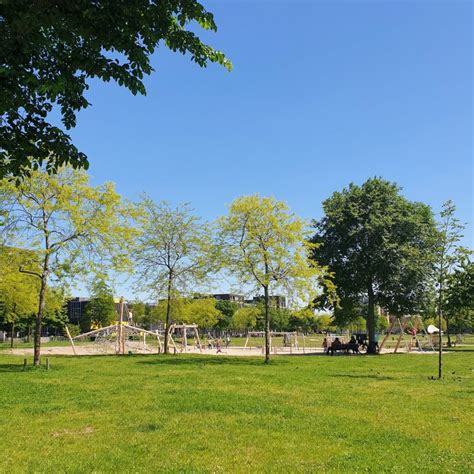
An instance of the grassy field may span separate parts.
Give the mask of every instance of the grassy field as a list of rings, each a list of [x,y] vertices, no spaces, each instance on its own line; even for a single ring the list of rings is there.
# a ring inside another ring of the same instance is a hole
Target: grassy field
[[[446,377],[441,381],[430,379],[436,372],[436,355],[335,356],[275,357],[270,365],[263,365],[262,359],[202,356],[104,356],[73,358],[51,357],[51,369],[21,370],[22,358],[0,354],[0,472],[154,472],[159,471],[212,472],[235,471],[246,472],[323,471],[338,472],[473,472],[473,380],[474,352],[465,349],[445,356]]]

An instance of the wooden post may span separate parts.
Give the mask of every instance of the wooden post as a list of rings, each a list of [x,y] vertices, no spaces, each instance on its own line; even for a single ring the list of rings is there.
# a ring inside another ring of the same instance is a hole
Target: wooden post
[[[186,325],[183,325],[183,339],[184,351],[186,354],[187,350],[187,329]]]
[[[173,332],[175,328],[174,325],[171,325],[169,329],[168,342],[168,352],[169,350],[169,346],[170,340],[172,344],[174,349],[174,352],[176,355],[177,351],[177,347],[173,337],[172,336],[172,332]]]
[[[395,347],[394,352],[396,354],[399,347],[401,341],[404,337],[404,333],[405,323],[402,325],[399,318],[397,318],[400,328],[400,334]]]
[[[198,329],[196,326],[195,331],[195,332],[199,346],[201,354],[202,352],[202,346],[199,335]]]
[[[49,357],[47,357],[46,360],[46,370],[49,370],[50,366],[49,361]]]
[[[71,336],[68,328],[66,324],[65,326],[65,330],[68,338],[71,344],[73,351],[74,355],[77,355],[75,346],[73,340]]]
[[[119,321],[118,340],[119,354],[124,354],[125,352],[124,334],[123,327],[122,322],[123,324],[123,306],[124,300],[123,295],[120,299]]]
[[[162,345],[158,331],[157,329],[156,332],[156,333],[158,345],[158,353],[161,353],[163,349],[162,346]]]
[[[303,343],[303,354],[305,354],[305,336],[303,331],[302,335]]]
[[[27,367],[27,358],[24,358],[23,365],[23,371],[25,371]]]
[[[393,319],[388,331],[379,347],[379,351],[380,353],[383,348],[385,343],[391,334],[396,322],[396,319]]]

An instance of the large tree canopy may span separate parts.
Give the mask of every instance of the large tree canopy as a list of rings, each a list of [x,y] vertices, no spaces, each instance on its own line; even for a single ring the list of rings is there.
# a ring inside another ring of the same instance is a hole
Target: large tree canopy
[[[360,186],[352,184],[341,192],[336,192],[323,203],[324,217],[315,224],[317,231],[311,242],[320,245],[313,250],[313,258],[334,272],[340,306],[336,311],[357,315],[353,308],[367,307],[367,324],[371,351],[375,351],[375,304],[397,314],[406,314],[419,309],[429,286],[436,233],[436,227],[430,207],[421,203],[409,201],[402,196],[398,185],[373,177]]]
[[[448,337],[449,337],[449,328],[460,332],[468,330],[471,331],[474,329],[474,264],[467,255],[449,276],[447,280],[446,297],[446,308],[444,312],[444,317],[446,321]]]
[[[151,73],[150,56],[162,42],[173,52],[190,53],[191,59],[203,68],[210,62],[216,62],[230,69],[231,64],[222,53],[203,43],[188,27],[195,23],[207,30],[217,30],[213,15],[195,0],[6,0],[0,3],[0,117],[0,178],[8,176],[21,176],[45,162],[51,172],[66,163],[87,168],[88,164],[86,156],[76,148],[67,134],[48,120],[48,115],[55,105],[59,106],[64,127],[69,130],[76,125],[76,113],[89,105],[84,93],[88,88],[88,79],[99,78],[105,81],[115,80],[119,85],[127,87],[133,94],[146,94],[142,78]]]

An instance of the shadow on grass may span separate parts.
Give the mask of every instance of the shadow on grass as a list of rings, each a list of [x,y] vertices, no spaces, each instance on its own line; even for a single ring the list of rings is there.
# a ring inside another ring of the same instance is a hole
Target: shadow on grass
[[[13,364],[0,364],[0,373],[19,373],[37,371],[45,371],[47,370],[45,366],[33,367],[35,366],[29,365],[25,368],[24,369],[23,363],[19,363],[15,364],[11,363]]]
[[[343,378],[364,379],[385,380],[394,380],[397,378],[396,377],[377,374],[330,374],[327,376],[337,378]]]
[[[445,348],[443,349],[443,353],[448,352],[453,353],[470,352],[474,352],[474,348],[465,348],[460,347],[456,348]]]
[[[0,364],[0,373],[7,372],[22,372],[23,370],[23,365],[17,364]]]
[[[226,357],[210,356],[185,356],[181,355],[177,356],[171,355],[161,355],[152,359],[148,358],[145,360],[136,361],[140,364],[153,365],[184,366],[195,366],[202,367],[208,365],[212,365],[217,366],[221,365],[230,366],[266,366],[263,358],[258,358],[231,356]],[[288,361],[280,357],[276,357],[271,359],[269,366],[288,364]]]

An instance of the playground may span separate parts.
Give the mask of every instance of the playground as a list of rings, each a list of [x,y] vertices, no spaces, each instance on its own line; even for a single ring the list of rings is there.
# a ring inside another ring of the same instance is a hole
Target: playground
[[[78,356],[136,354],[160,354],[164,352],[164,331],[153,331],[134,326],[123,321],[71,337],[66,326],[67,340],[55,346],[53,341],[42,348],[43,355],[71,355]],[[196,324],[173,324],[169,330],[168,352],[175,355],[180,354],[222,355],[233,356],[264,356],[265,333],[261,331],[250,331],[243,337],[213,336],[209,333],[203,335]],[[367,348],[367,336],[363,334],[316,334],[306,335],[296,332],[270,331],[270,351],[272,355],[313,355],[336,354],[357,355],[364,354]],[[422,322],[409,316],[404,318],[394,318],[387,332],[380,336],[378,350],[380,354],[400,353],[433,354],[437,351],[439,342],[438,329],[434,326],[424,327]],[[32,349],[16,347],[10,350],[10,354],[27,356],[32,355]],[[422,328],[418,333],[415,322]],[[392,333],[397,325],[398,333]],[[462,340],[458,336],[454,342]]]
[[[176,349],[172,346],[169,352],[174,355],[193,354],[219,356],[255,357],[264,356],[264,344],[262,340],[253,338],[245,348],[245,338],[233,338],[227,348],[224,344],[218,353],[215,346],[203,345],[201,349],[191,344],[186,351],[178,340],[176,345]],[[44,357],[56,355],[79,356],[89,356],[112,355],[116,354],[115,345],[111,344],[100,347],[96,342],[85,341],[75,345],[75,350],[68,344],[54,345],[54,341],[42,347],[42,353]],[[322,345],[324,337],[317,337],[318,346],[314,340],[310,346],[304,348],[300,345],[296,347],[286,347],[280,343],[272,346],[272,355],[285,356],[310,355],[326,355]],[[145,348],[141,340],[128,340],[126,344],[126,354],[142,355],[147,354],[157,354],[159,345],[152,341],[148,342]],[[30,347],[24,348],[20,346],[13,349],[6,349],[5,352],[19,356],[32,356],[34,350]],[[423,351],[415,350],[410,350],[403,346],[398,349],[396,353],[425,354],[435,354],[436,352],[428,350]],[[393,354],[395,345],[392,341],[379,351],[383,354]]]

